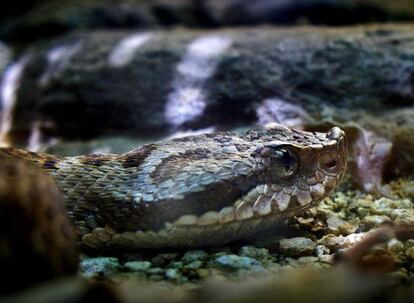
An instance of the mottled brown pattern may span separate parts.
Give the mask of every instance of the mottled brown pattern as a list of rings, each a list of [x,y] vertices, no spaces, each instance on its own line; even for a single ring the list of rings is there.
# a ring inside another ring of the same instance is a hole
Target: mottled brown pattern
[[[42,168],[47,169],[57,169],[56,164],[59,162],[55,159],[49,159],[51,160],[47,160],[43,163]]]
[[[79,162],[86,165],[89,165],[98,167],[103,165],[107,162],[113,160],[115,156],[109,155],[91,154],[85,156],[79,157]]]
[[[50,161],[56,163],[63,159],[57,156],[40,153],[30,152],[12,148],[0,148],[0,159],[11,158],[18,158],[23,159],[38,166],[42,167],[46,162]]]
[[[206,149],[202,148],[197,148],[193,150],[186,151],[177,155],[173,155],[163,160],[163,165],[157,166],[155,170],[149,176],[154,179],[158,182],[162,182],[169,179],[173,176],[182,168],[190,163],[194,163],[197,161],[204,160],[209,158],[210,151]]]
[[[218,134],[214,136],[211,136],[212,135],[210,134],[206,136],[210,136],[211,137],[217,142],[221,144],[226,143],[232,142],[232,138],[230,136],[221,134]]]
[[[122,165],[124,168],[133,167],[139,167],[140,165],[151,152],[156,148],[156,144],[150,144],[143,146],[121,156],[120,161]]]
[[[249,145],[245,144],[241,144],[235,143],[234,146],[236,147],[238,151],[242,152],[247,151],[250,147]]]

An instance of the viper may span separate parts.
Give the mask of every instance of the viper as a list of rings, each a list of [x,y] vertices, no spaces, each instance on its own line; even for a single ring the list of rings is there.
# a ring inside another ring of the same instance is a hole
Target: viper
[[[339,183],[346,169],[347,157],[347,143],[345,134],[339,127],[334,127],[327,132],[306,132],[275,124],[265,127],[256,127],[241,135],[230,132],[221,132],[167,140],[145,145],[122,155],[109,154],[101,155],[94,154],[79,156],[63,157],[31,152],[14,148],[0,148],[0,158],[24,159],[45,171],[52,177],[63,196],[68,213],[77,231],[81,247],[98,251],[129,250],[146,248],[189,247],[213,246],[246,239],[274,226],[316,204],[329,194]]]

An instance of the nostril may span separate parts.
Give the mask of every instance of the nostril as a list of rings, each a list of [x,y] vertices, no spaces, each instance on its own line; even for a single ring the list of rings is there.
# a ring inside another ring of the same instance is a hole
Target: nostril
[[[326,164],[327,168],[331,169],[336,168],[337,164],[336,160],[333,160],[331,161]]]
[[[331,140],[337,140],[343,135],[343,131],[338,127],[333,127],[327,132],[326,137]]]
[[[329,152],[324,152],[319,155],[319,164],[322,169],[328,172],[335,173],[338,169],[338,165],[340,160],[335,156],[337,155],[332,154]]]

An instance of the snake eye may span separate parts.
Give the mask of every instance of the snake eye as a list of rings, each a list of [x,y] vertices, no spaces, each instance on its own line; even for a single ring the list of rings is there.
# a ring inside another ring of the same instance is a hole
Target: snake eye
[[[271,157],[271,170],[280,176],[285,177],[289,176],[296,172],[298,168],[298,158],[296,154],[288,149],[278,147],[280,148],[275,148]]]

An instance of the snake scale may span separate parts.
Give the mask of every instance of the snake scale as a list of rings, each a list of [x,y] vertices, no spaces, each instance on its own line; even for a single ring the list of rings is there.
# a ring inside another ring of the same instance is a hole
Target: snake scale
[[[347,159],[347,145],[345,133],[339,127],[334,127],[326,133],[295,130],[277,124],[254,128],[240,136],[228,131],[167,140],[145,145],[122,155],[109,154],[62,157],[10,148],[0,148],[0,158],[25,159],[45,171],[52,177],[63,194],[66,207],[78,234],[81,248],[103,251],[174,247],[181,248],[219,245],[252,237],[265,229],[271,228],[319,202],[333,190],[344,175]]]

